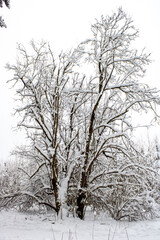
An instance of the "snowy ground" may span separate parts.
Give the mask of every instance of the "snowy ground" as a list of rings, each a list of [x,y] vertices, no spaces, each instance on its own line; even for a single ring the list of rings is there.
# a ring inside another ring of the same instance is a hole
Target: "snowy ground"
[[[160,240],[160,219],[156,219],[151,221],[131,222],[132,223],[124,222],[117,222],[111,219],[104,220],[104,219],[99,220],[97,219],[94,221],[92,216],[88,217],[84,222],[78,219],[70,218],[62,221],[62,220],[55,221],[54,217],[51,215],[46,215],[26,214],[13,211],[0,211],[0,240],[126,240]]]

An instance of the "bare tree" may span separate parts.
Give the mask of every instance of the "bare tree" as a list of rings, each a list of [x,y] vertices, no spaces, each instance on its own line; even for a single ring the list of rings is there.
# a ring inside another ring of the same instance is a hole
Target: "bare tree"
[[[160,103],[157,89],[152,89],[146,84],[139,83],[137,79],[144,76],[146,66],[150,63],[149,55],[144,52],[139,52],[132,48],[132,43],[138,35],[138,31],[134,28],[132,20],[120,9],[110,17],[103,17],[92,26],[93,38],[87,40],[82,43],[74,50],[68,53],[62,53],[56,58],[47,43],[36,44],[32,41],[32,52],[27,51],[23,46],[19,45],[19,58],[15,66],[8,65],[8,69],[13,70],[14,74],[12,81],[17,88],[16,92],[21,104],[16,111],[21,117],[21,122],[17,125],[26,130],[30,145],[17,153],[34,163],[29,176],[33,181],[33,185],[38,186],[29,191],[23,191],[23,194],[28,195],[40,203],[53,208],[59,214],[61,209],[67,208],[67,205],[74,210],[79,218],[84,219],[85,212],[87,205],[100,205],[105,207],[115,219],[119,219],[125,216],[129,206],[134,209],[132,202],[134,194],[145,196],[145,189],[153,187],[150,183],[153,176],[148,174],[155,171],[147,165],[144,170],[144,162],[139,160],[142,154],[135,149],[135,145],[131,140],[131,133],[133,129],[130,116],[131,111],[143,111],[152,110],[156,115],[155,105]],[[142,173],[147,177],[142,186],[140,185]],[[116,192],[120,195],[124,194],[124,198],[114,197]],[[86,70],[91,69],[86,74]],[[129,197],[125,197],[130,192]]]
[[[47,43],[41,43],[39,46],[32,42],[33,55],[30,55],[25,49],[25,48],[19,45],[18,49],[21,56],[18,61],[16,66],[8,66],[8,68],[13,70],[15,73],[13,81],[18,87],[17,94],[22,106],[15,111],[21,115],[22,119],[18,126],[26,129],[28,137],[31,143],[30,147],[18,153],[22,156],[37,161],[37,167],[33,171],[30,178],[32,178],[41,171],[40,170],[45,168],[45,173],[48,177],[48,187],[43,183],[36,196],[33,194],[36,199],[39,199],[40,204],[42,201],[38,197],[42,189],[46,191],[51,191],[54,198],[54,202],[43,202],[45,204],[53,208],[58,214],[61,207],[65,201],[64,197],[66,193],[68,182],[74,166],[74,162],[69,159],[69,150],[74,139],[72,125],[72,113],[70,113],[69,126],[67,135],[63,134],[65,131],[64,125],[67,120],[67,109],[65,101],[65,97],[68,93],[67,87],[70,91],[68,80],[76,78],[76,75],[72,74],[72,69],[76,63],[79,54],[73,51],[67,54],[61,53],[56,61],[51,50]],[[62,150],[62,142],[66,144],[64,151],[68,151],[66,155]],[[67,144],[65,139],[67,139]]]
[[[122,153],[131,164],[135,161],[137,152],[134,148],[134,144],[130,141],[129,132],[133,128],[130,122],[129,115],[129,111],[132,110],[138,111],[151,109],[155,112],[154,107],[154,103],[160,103],[157,89],[150,89],[146,84],[142,84],[137,81],[138,78],[143,76],[145,72],[145,66],[149,64],[149,55],[143,51],[139,54],[137,50],[132,49],[132,43],[138,35],[138,31],[134,28],[132,20],[120,9],[110,17],[105,18],[102,16],[100,21],[97,21],[92,27],[93,38],[87,40],[81,44],[81,51],[90,64],[94,65],[95,73],[92,83],[94,87],[94,99],[88,112],[87,127],[87,136],[84,141],[84,159],[82,163],[82,168],[81,172],[80,185],[77,201],[77,214],[80,218],[84,219],[85,208],[87,200],[87,196],[91,188],[90,183],[94,184],[93,180],[101,177],[102,175],[107,174],[107,168],[103,167],[103,171],[97,174],[97,164],[102,161],[107,163],[113,159],[115,154]],[[104,188],[103,183],[101,188]]]

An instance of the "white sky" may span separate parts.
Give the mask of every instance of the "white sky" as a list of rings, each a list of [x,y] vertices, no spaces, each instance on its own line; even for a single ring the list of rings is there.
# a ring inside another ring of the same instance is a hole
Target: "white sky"
[[[106,15],[110,14],[120,6],[133,18],[135,27],[140,30],[140,38],[137,43],[137,47],[146,47],[147,51],[152,53],[152,58],[154,61],[149,67],[145,78],[147,83],[160,89],[160,78],[159,74],[160,68],[160,0],[82,0],[78,1],[74,0],[22,0],[11,0],[11,9],[8,10],[5,6],[0,10],[0,16],[3,16],[7,25],[7,29],[0,29],[0,160],[4,160],[8,158],[10,151],[13,150],[16,145],[21,143],[22,139],[21,134],[12,130],[16,125],[17,119],[11,115],[14,111],[13,90],[9,89],[9,85],[5,83],[11,76],[4,67],[7,62],[14,63],[16,56],[16,43],[23,43],[26,47],[31,39],[39,40],[43,39],[49,41],[55,51],[65,50],[73,47],[81,41],[82,41],[89,37],[90,33],[90,26],[94,21],[95,18],[100,18],[101,15]]]

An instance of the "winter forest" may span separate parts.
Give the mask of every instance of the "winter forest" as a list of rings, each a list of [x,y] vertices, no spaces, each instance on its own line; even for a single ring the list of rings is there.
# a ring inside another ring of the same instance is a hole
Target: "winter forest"
[[[0,167],[0,210],[9,209],[15,209],[21,212],[28,212],[35,208],[40,212],[42,211],[51,213],[59,219],[64,219],[71,216],[85,221],[87,210],[97,214],[103,213],[115,220],[136,221],[155,218],[159,217],[160,201],[160,178],[159,174],[160,160],[160,148],[158,138],[149,146],[144,146],[135,141],[134,130],[138,127],[133,120],[134,114],[148,113],[152,114],[152,121],[159,123],[158,111],[160,103],[160,92],[155,88],[150,87],[143,80],[147,67],[151,62],[150,54],[144,49],[140,51],[136,49],[136,40],[140,33],[134,26],[134,22],[122,8],[118,8],[111,16],[103,16],[92,23],[88,38],[78,44],[76,48],[55,54],[50,44],[46,41],[31,41],[29,45],[18,44],[16,63],[8,63],[6,69],[12,72],[12,79],[8,79],[8,87],[12,87],[16,94],[15,113],[18,119],[17,128],[25,130],[26,144],[16,148],[12,153],[15,157],[16,161],[6,163]],[[4,3],[9,7],[9,1],[0,1],[0,7]],[[4,21],[0,17],[0,26],[5,27]]]

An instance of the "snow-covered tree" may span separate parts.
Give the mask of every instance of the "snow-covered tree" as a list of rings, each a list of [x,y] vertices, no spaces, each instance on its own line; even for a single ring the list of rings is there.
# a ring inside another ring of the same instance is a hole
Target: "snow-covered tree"
[[[132,48],[132,43],[138,35],[138,31],[134,28],[132,20],[119,8],[118,12],[106,18],[102,16],[99,22],[98,19],[92,27],[93,38],[87,40],[81,44],[81,51],[86,61],[94,67],[94,74],[92,80],[92,91],[94,95],[94,99],[90,98],[91,105],[87,112],[87,134],[84,138],[84,150],[80,181],[79,191],[77,201],[77,213],[80,218],[84,218],[85,201],[87,201],[87,195],[91,190],[90,182],[94,186],[94,180],[100,178],[102,175],[109,174],[106,167],[110,161],[112,162],[119,154],[123,154],[123,160],[119,159],[123,165],[130,163],[133,167],[137,156],[137,152],[130,138],[129,134],[132,127],[129,114],[130,110],[138,111],[152,109],[155,113],[154,106],[155,103],[159,104],[160,100],[157,90],[149,88],[147,84],[142,84],[138,82],[138,78],[142,77],[145,72],[145,67],[150,63],[149,56],[143,51],[139,53],[137,50]],[[102,171],[97,170],[98,162],[103,163]],[[105,185],[101,184],[97,187],[103,189]]]
[[[139,161],[141,154],[137,150],[131,139],[130,134],[133,128],[130,116],[131,111],[145,111],[152,110],[156,115],[155,105],[160,103],[157,89],[152,89],[146,84],[138,82],[139,78],[144,76],[146,66],[150,63],[149,55],[144,50],[140,53],[132,47],[132,43],[138,35],[138,31],[134,28],[132,20],[120,9],[110,17],[103,17],[92,26],[93,37],[83,42],[74,50],[67,53],[62,53],[56,58],[47,43],[36,44],[32,41],[32,53],[28,52],[23,46],[19,45],[19,57],[16,65],[7,67],[15,72],[12,81],[17,88],[16,92],[21,104],[16,111],[21,117],[21,121],[18,126],[26,129],[29,145],[23,151],[19,151],[20,156],[34,162],[30,179],[39,178],[38,190],[33,188],[31,192],[24,192],[39,202],[51,207],[58,213],[68,206],[74,210],[79,218],[84,219],[86,206],[100,204],[106,207],[114,218],[119,219],[125,215],[130,203],[134,212],[138,212],[135,203],[140,195],[146,197],[144,192],[151,187],[148,178],[152,179],[152,167],[147,165],[145,170],[144,161]],[[142,183],[142,173],[146,176],[146,180]],[[138,198],[133,200],[136,192]]]
[[[27,135],[31,145],[19,152],[20,156],[37,162],[37,167],[33,171],[30,178],[34,178],[43,168],[47,177],[47,183],[42,182],[41,187],[38,192],[36,191],[32,193],[32,196],[40,202],[50,206],[58,213],[62,205],[65,204],[65,197],[69,180],[74,167],[74,162],[72,158],[69,158],[70,150],[77,134],[77,129],[73,129],[72,114],[76,101],[79,101],[77,93],[72,92],[73,86],[71,85],[71,81],[76,85],[78,75],[73,72],[73,68],[77,63],[80,55],[77,51],[70,52],[67,54],[61,53],[56,60],[51,50],[47,43],[35,44],[33,41],[31,44],[33,52],[31,56],[22,46],[19,46],[19,52],[21,56],[18,61],[16,66],[7,66],[15,72],[13,81],[17,84],[18,88],[17,92],[21,105],[22,106],[15,111],[21,115],[21,122],[17,125],[26,129]],[[43,191],[48,192],[49,195],[52,194],[54,198],[54,202],[42,201],[39,193]],[[73,99],[74,103],[70,103],[70,99]]]
[[[8,207],[7,208],[17,205],[21,208],[23,204],[23,203],[27,204],[27,200],[24,195],[22,197],[22,192],[26,186],[30,187],[29,186],[30,183],[27,178],[28,177],[23,171],[19,171],[19,169],[25,169],[29,171],[29,169],[24,161],[17,161],[13,159],[12,160],[11,162],[6,162],[1,166],[0,183],[0,190],[1,188],[0,195],[0,208]]]

